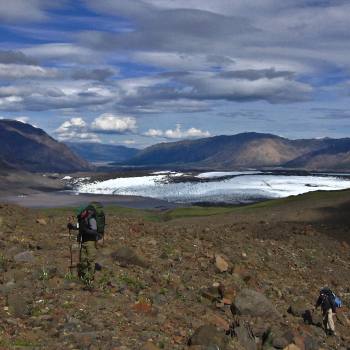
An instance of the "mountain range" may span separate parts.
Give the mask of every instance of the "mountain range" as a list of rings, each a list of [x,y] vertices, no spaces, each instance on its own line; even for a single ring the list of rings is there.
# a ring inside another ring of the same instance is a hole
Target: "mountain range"
[[[42,130],[31,125],[17,121],[0,119],[0,168],[5,169],[14,169],[35,172],[68,172],[85,171],[94,169],[90,163],[107,162],[117,165],[144,167],[202,168],[224,170],[255,168],[273,168],[298,169],[321,171],[350,171],[350,138],[334,139],[329,138],[292,140],[271,134],[267,134],[250,132],[233,135],[225,135],[199,139],[155,144],[142,150],[121,146],[90,143],[70,143],[64,144],[57,141]]]
[[[130,165],[147,166],[203,167],[217,169],[232,169],[255,168],[277,167],[312,170],[350,170],[350,138],[336,139],[325,138],[321,139],[308,139],[292,140],[274,135],[251,132],[228,136],[218,136],[200,139],[158,144],[149,147],[141,151],[134,157],[125,162]]]
[[[58,142],[41,129],[37,128],[32,125],[13,120],[2,119],[0,123],[0,166],[3,168],[20,170],[24,170],[32,172],[70,172],[86,170],[91,170],[90,164],[71,151],[65,144]]]
[[[122,146],[105,144],[84,142],[67,142],[66,145],[78,155],[84,159],[88,161],[93,163],[110,162],[121,163],[135,156],[139,151],[139,149]]]

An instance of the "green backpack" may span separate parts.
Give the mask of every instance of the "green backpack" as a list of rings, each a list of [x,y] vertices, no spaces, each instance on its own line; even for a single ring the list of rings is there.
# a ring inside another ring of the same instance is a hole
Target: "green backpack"
[[[97,225],[97,231],[103,238],[106,223],[105,222],[105,214],[103,209],[103,205],[99,202],[91,202],[86,208],[86,209],[93,210]]]

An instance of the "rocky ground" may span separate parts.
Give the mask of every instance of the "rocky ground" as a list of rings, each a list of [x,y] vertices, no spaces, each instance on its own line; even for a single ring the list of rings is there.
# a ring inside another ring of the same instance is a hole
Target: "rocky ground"
[[[107,209],[108,225],[104,244],[99,247],[99,263],[104,267],[96,275],[94,287],[88,291],[77,278],[75,270],[69,268],[71,242],[75,264],[78,256],[78,247],[66,230],[67,216],[74,215],[73,210],[33,210],[7,204],[0,205],[0,349],[189,349],[223,350],[238,349],[287,349],[291,350],[350,349],[350,250],[349,221],[350,191],[342,191],[335,194],[306,195],[290,200],[285,200],[236,209],[223,215],[168,220],[172,215],[158,215],[158,221],[150,221],[147,215],[111,208]],[[337,336],[327,337],[321,327],[320,311],[311,312],[320,288],[327,285],[338,293],[344,304],[335,317]]]

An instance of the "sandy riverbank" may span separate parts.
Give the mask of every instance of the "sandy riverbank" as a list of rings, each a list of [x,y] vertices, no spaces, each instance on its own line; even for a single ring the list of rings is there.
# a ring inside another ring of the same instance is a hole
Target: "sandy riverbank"
[[[0,196],[0,202],[5,202],[19,205],[30,208],[48,208],[71,207],[80,206],[92,201],[98,201],[105,205],[115,205],[139,209],[155,209],[164,210],[177,207],[178,205],[164,201],[150,198],[131,196],[98,195],[90,194],[79,194],[79,195],[67,192],[59,192],[42,192],[25,195],[12,195]]]

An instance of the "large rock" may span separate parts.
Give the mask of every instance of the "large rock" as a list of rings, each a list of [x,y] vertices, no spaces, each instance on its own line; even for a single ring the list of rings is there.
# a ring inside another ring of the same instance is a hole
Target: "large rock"
[[[275,318],[278,314],[274,306],[269,299],[268,299],[262,294],[253,290],[249,289],[243,289],[236,297],[234,302],[231,306],[231,310],[233,314],[243,315],[247,315],[255,317],[265,317],[263,318],[271,317]]]
[[[116,251],[111,254],[112,258],[120,263],[121,266],[134,265],[144,267],[148,267],[148,263],[144,261],[144,259],[138,256],[135,251],[128,247],[121,247]]]
[[[19,291],[14,291],[7,296],[7,304],[11,315],[21,318],[29,316],[31,314],[32,306],[32,297],[29,295],[24,294]]]
[[[238,327],[234,329],[235,335],[237,336],[238,340],[244,349],[249,350],[257,350],[257,345],[255,341],[255,338],[248,324],[244,323]]]
[[[215,349],[219,348],[221,350],[225,350],[227,347],[228,339],[224,332],[218,331],[216,327],[212,325],[203,325],[195,331],[195,332],[192,336],[189,341],[190,346],[200,345],[208,349]]]
[[[293,302],[288,309],[288,312],[297,317],[303,317],[304,314],[307,309],[306,305],[304,300],[303,300],[300,299]]]
[[[14,256],[14,260],[19,263],[29,263],[33,262],[35,258],[32,252],[30,251],[26,251],[19,253]]]

